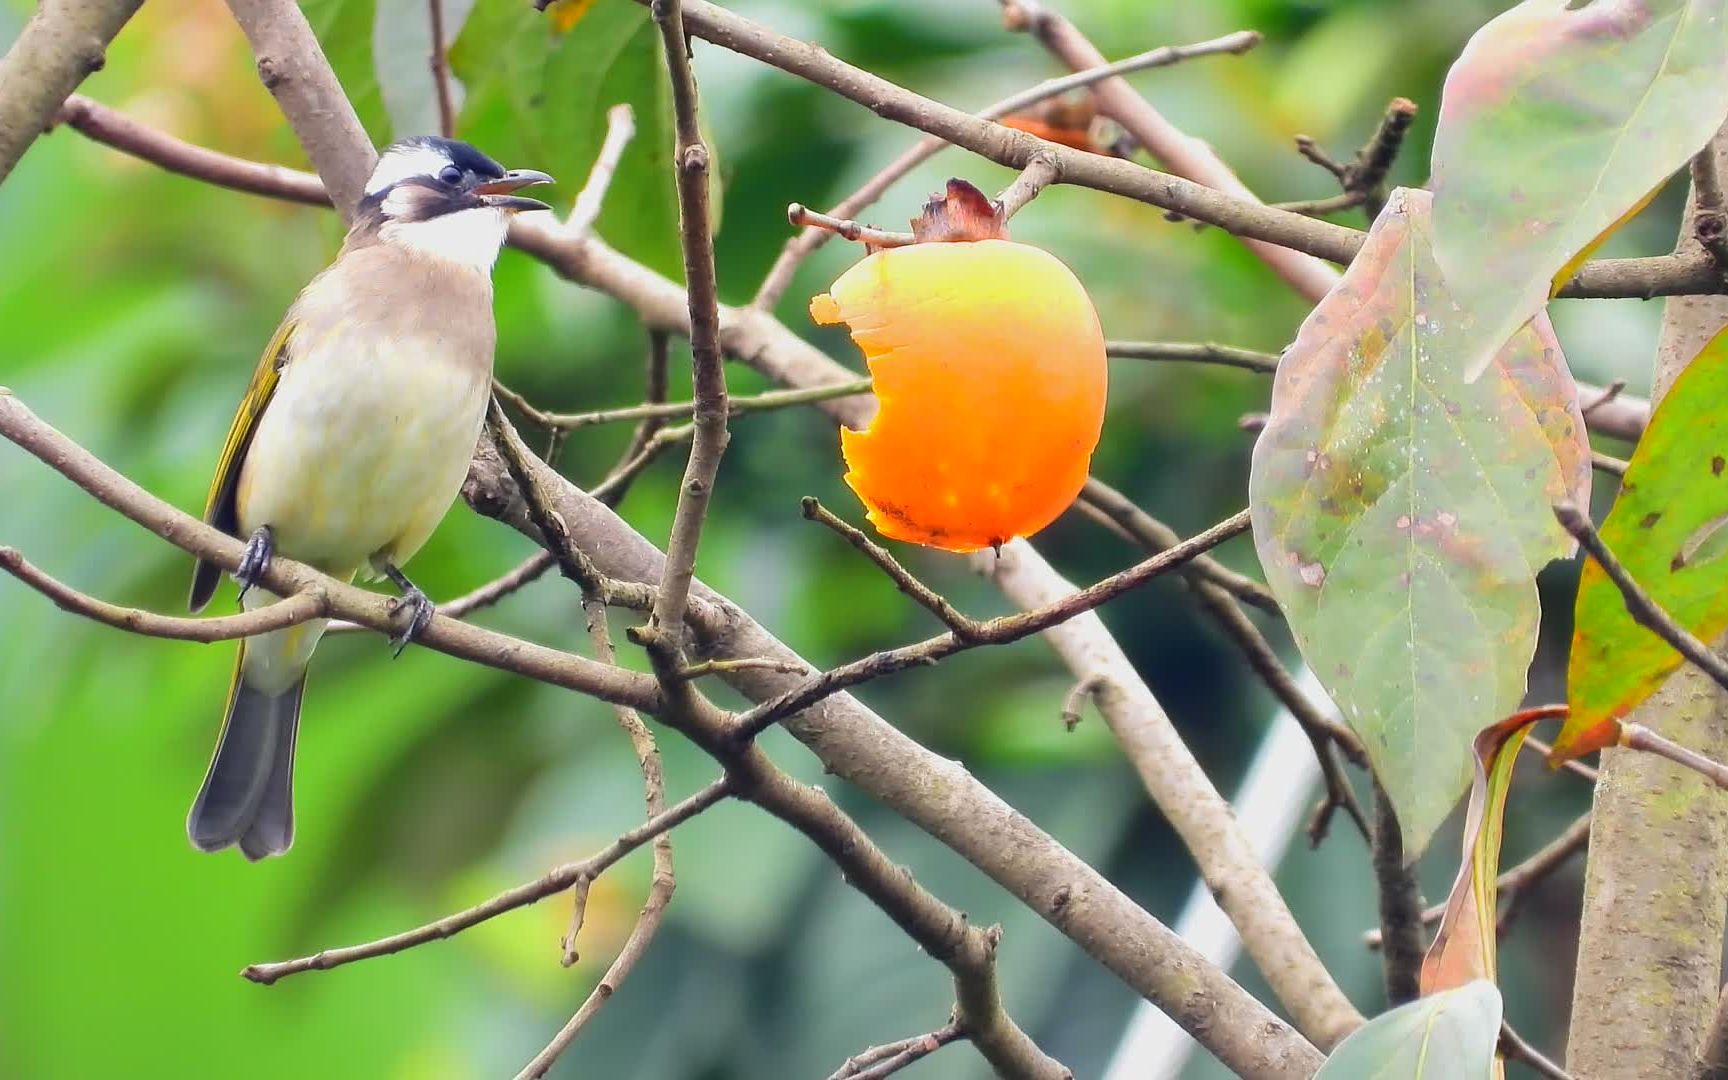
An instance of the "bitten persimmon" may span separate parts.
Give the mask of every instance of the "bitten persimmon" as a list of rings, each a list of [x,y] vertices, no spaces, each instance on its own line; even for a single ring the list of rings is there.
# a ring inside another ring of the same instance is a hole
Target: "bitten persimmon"
[[[932,242],[875,251],[846,272],[810,304],[817,323],[846,323],[866,357],[880,408],[866,430],[841,430],[847,482],[865,504],[870,522],[885,536],[958,552],[978,550],[1037,532],[1056,518],[1080,492],[1101,430],[1107,383],[1104,337],[1091,301],[1073,273],[1055,257],[1038,248],[1000,238],[963,242]]]

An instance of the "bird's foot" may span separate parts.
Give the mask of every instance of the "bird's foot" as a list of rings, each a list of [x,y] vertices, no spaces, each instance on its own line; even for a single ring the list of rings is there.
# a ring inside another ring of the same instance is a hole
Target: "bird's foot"
[[[240,587],[240,598],[243,602],[247,592],[256,585],[269,566],[274,556],[273,536],[269,525],[264,525],[255,530],[247,542],[242,558],[234,576]]]
[[[402,592],[402,596],[393,603],[392,610],[393,617],[408,611],[406,624],[400,632],[388,640],[393,647],[393,657],[399,657],[405,647],[421,633],[430,622],[435,611],[435,605],[421,589],[415,585],[395,566],[387,564],[383,568],[386,575]]]

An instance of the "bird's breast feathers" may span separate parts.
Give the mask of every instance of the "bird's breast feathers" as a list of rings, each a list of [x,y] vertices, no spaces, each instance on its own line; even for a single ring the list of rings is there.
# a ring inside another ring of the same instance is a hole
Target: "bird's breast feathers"
[[[489,393],[495,333],[489,283],[484,276],[379,246],[350,253],[307,288],[289,317],[296,320],[286,366],[242,465],[236,508],[242,534],[270,524],[278,551],[342,575],[364,569],[375,555],[400,565],[421,546],[456,498],[477,441]]]

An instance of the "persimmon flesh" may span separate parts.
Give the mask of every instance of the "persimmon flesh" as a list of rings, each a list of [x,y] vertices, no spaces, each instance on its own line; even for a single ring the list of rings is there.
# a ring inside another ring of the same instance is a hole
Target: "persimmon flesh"
[[[841,430],[847,482],[867,507],[869,520],[885,536],[957,552],[974,551],[1035,533],[1053,521],[1080,493],[1102,426],[1107,382],[1103,334],[1089,297],[1068,267],[1042,249],[997,238],[963,243],[928,243],[876,251],[851,268],[810,305],[817,323],[845,323],[866,356],[879,410],[866,430]]]

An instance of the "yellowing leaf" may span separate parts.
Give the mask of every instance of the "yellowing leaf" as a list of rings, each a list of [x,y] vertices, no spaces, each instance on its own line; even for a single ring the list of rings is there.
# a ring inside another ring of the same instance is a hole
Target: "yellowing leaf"
[[[1462,308],[1469,313],[1467,377],[1475,378],[1514,331],[1542,308],[1552,284],[1570,278],[1576,256],[1605,234],[1704,145],[1728,113],[1728,0],[1527,0],[1478,30],[1447,76],[1433,152],[1435,256]]]
[[[1548,508],[1558,498],[1587,499],[1590,459],[1573,383],[1544,316],[1512,336],[1486,377],[1467,383],[1459,311],[1432,258],[1428,193],[1398,189],[1338,286],[1313,310],[1278,368],[1268,422],[1256,446],[1249,481],[1257,552],[1305,658],[1362,741],[1396,808],[1413,858],[1469,783],[1474,735],[1519,706],[1540,617],[1534,575],[1544,564],[1573,550]]]
[[[1465,985],[1477,979],[1496,980],[1497,886],[1506,799],[1520,749],[1532,723],[1565,715],[1565,706],[1549,706],[1520,712],[1483,730],[1474,741],[1474,776],[1463,838],[1463,860],[1438,931],[1422,965],[1421,990],[1424,996]]]
[[[1727,329],[1705,346],[1662,400],[1632,456],[1612,510],[1600,527],[1602,539],[1657,604],[1697,637],[1711,642],[1728,629],[1728,561],[1717,558],[1723,542],[1721,525],[1728,517],[1728,340]],[[1676,650],[1632,619],[1617,588],[1593,560],[1583,565],[1578,592],[1567,680],[1571,715],[1554,745],[1555,760],[1565,760],[1613,744],[1617,729],[1610,721],[1623,716],[1650,694],[1683,660]]]

